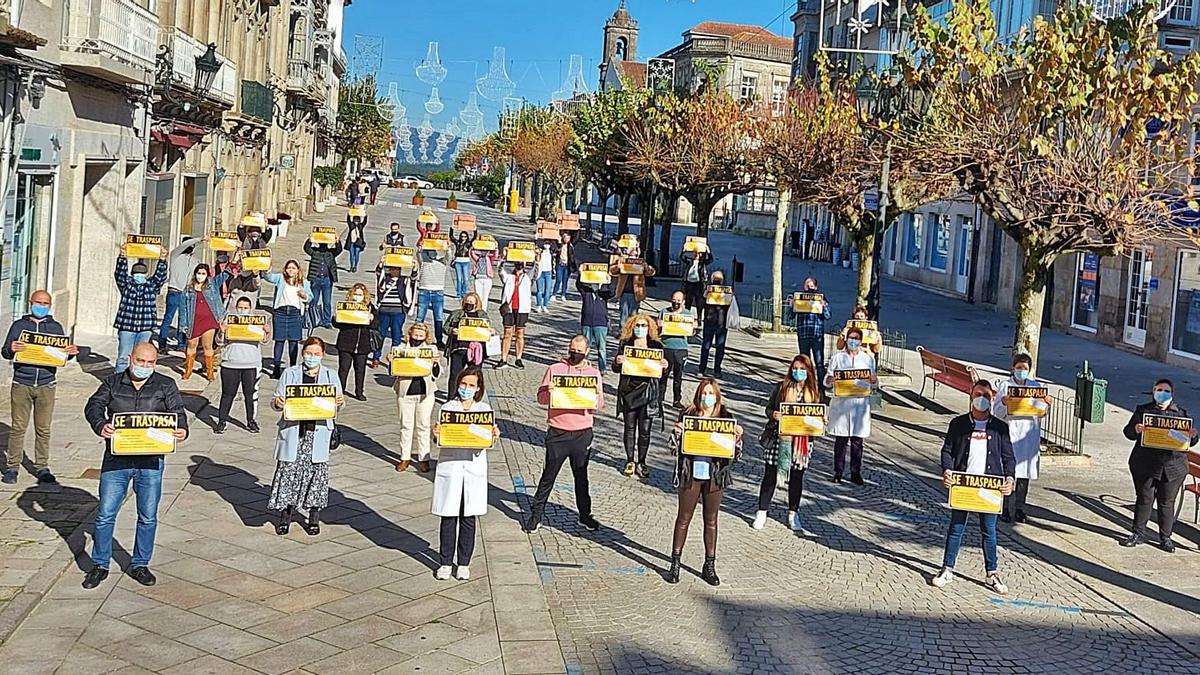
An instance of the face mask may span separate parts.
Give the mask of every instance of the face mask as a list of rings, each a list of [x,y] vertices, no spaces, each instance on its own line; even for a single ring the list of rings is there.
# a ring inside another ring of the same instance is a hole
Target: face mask
[[[711,281],[712,285],[719,286],[723,286],[723,278],[713,278]]]
[[[196,275],[195,279],[196,279],[197,283],[203,283],[208,279],[207,275],[200,274],[202,275]]]
[[[807,370],[800,368],[794,368],[791,373],[794,381],[800,382],[804,382],[807,377]]]
[[[585,360],[585,355],[586,354],[574,351],[569,351],[568,356],[568,361],[573,365],[577,365]]]
[[[1153,395],[1155,402],[1161,405],[1166,405],[1170,403],[1173,397],[1173,393],[1169,391],[1154,391]]]
[[[49,306],[41,305],[31,305],[30,312],[32,316],[38,319],[43,319],[50,315],[51,308]]]
[[[413,346],[418,346],[423,345],[426,341],[426,337],[410,337],[410,344]]]
[[[250,314],[251,310],[244,308],[236,308],[233,313],[238,316],[246,316]]]
[[[459,398],[464,401],[474,399],[477,389],[472,387],[460,386],[458,389]]]
[[[147,280],[147,275],[144,273],[132,273],[132,280],[137,284],[144,284]]]
[[[1029,370],[1024,368],[1019,368],[1014,370],[1014,376],[1016,380],[1021,381],[1028,379],[1029,375]]]
[[[319,356],[304,355],[302,360],[305,367],[309,369],[313,369],[321,365],[322,357]]]
[[[714,394],[705,394],[701,396],[701,405],[705,408],[713,408],[716,404],[717,400],[717,396]]]
[[[351,302],[358,303],[363,303],[365,299],[360,295],[356,295],[351,297]]]
[[[131,365],[129,371],[132,379],[139,381],[147,379],[153,374],[155,368],[145,366]]]
[[[635,337],[640,338],[645,338],[648,334],[648,328],[643,326],[636,326],[633,332]]]
[[[476,306],[472,304],[473,305],[464,305],[463,309],[465,313],[471,313],[476,311]]]
[[[671,306],[673,310],[678,310],[682,308],[684,304],[683,302],[678,302],[672,301]]]
[[[856,339],[848,339],[846,342],[847,350],[853,351],[859,349],[861,344],[860,340]]]
[[[990,407],[990,398],[983,396],[978,396],[972,400],[972,407],[977,411],[982,412],[988,410]]]
[[[549,244],[544,244],[543,247],[544,250],[549,251],[551,247]]]

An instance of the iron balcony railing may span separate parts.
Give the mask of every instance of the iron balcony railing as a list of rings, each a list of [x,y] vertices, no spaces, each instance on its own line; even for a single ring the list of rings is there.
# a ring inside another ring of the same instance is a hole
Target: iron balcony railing
[[[66,10],[66,19],[62,44],[65,51],[100,54],[122,63],[148,71],[154,69],[159,27],[157,16],[132,0],[69,0]]]
[[[203,44],[180,28],[168,27],[162,30],[163,43],[169,47],[172,57],[172,78],[174,83],[181,88],[190,91],[194,85],[196,73],[196,58],[202,56],[207,51],[207,45]],[[222,66],[214,78],[207,96],[211,99],[232,105],[235,101],[239,84],[236,65],[218,51],[217,56]]]
[[[274,100],[272,91],[264,85],[258,82],[244,79],[241,83],[241,93],[240,110],[243,115],[259,120],[269,125],[273,122]]]

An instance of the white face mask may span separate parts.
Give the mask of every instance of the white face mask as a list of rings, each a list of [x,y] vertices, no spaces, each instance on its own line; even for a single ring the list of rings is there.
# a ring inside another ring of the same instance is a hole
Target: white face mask
[[[985,396],[977,396],[972,401],[972,406],[974,410],[981,412],[987,411],[990,407],[991,402],[989,398]]]

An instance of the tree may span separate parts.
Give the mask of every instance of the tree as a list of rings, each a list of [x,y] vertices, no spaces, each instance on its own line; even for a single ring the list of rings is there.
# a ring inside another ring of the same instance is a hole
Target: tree
[[[369,75],[364,78],[342,83],[340,87],[337,118],[338,130],[336,145],[339,152],[349,159],[357,159],[368,164],[374,164],[379,159],[387,155],[391,148],[391,120],[381,112],[385,101],[378,96],[378,89],[374,75]]]
[[[988,0],[956,0],[953,10],[938,24],[922,10],[917,23],[915,47],[923,60],[906,66],[906,77],[929,85],[935,93],[928,125],[904,142],[926,176],[952,177],[1021,248],[1023,263],[1016,313],[1014,353],[1028,353],[1036,366],[1048,271],[1059,256],[1085,252],[1115,256],[1157,234],[1170,219],[1169,195],[1181,193],[1182,127],[1187,129],[1200,73],[1200,54],[1174,57],[1159,48],[1151,4],[1138,5],[1128,15],[1105,21],[1095,20],[1087,7],[1061,8],[1050,23],[1040,18],[1008,42],[998,40]]]
[[[588,104],[575,110],[571,117],[571,122],[576,135],[568,153],[581,174],[599,188],[602,206],[602,224],[607,216],[607,200],[611,194],[628,194],[632,189],[626,173],[621,170],[623,159],[628,153],[625,131],[630,120],[641,108],[648,97],[647,90],[624,89],[603,91],[594,96]]]
[[[565,192],[567,184],[575,177],[576,169],[569,152],[574,144],[574,130],[568,117],[545,108],[527,107],[522,109],[517,121],[517,135],[508,144],[509,153],[522,171],[538,177],[543,185],[549,183],[548,199],[543,202],[557,204]],[[536,204],[533,209],[535,215],[542,204]]]

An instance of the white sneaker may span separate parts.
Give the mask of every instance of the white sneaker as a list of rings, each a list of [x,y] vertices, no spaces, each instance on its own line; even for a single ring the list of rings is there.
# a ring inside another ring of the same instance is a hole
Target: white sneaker
[[[1003,583],[998,573],[993,572],[993,573],[987,575],[985,582],[986,586],[998,594],[1004,595],[1008,593],[1008,589],[1007,585]]]
[[[468,566],[457,566],[455,575],[456,579],[465,581],[470,579],[470,571]]]
[[[438,568],[435,574],[435,578],[438,580],[449,580],[451,576],[451,566],[447,565],[443,565]]]
[[[941,588],[952,582],[954,579],[954,574],[952,568],[944,568],[930,582],[934,587]]]
[[[800,518],[797,512],[789,512],[788,520],[792,531],[799,532],[803,530]]]
[[[767,511],[761,510],[756,512],[756,515],[752,524],[752,529],[760,530],[764,528],[767,518]]]

